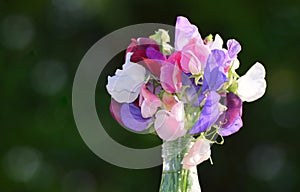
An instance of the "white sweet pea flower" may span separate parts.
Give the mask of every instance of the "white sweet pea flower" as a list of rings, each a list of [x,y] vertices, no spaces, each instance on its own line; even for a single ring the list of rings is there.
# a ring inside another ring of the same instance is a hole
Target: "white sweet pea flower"
[[[136,63],[131,62],[130,60],[131,56],[133,53],[129,52],[126,56],[126,61],[124,65],[123,63],[122,70],[117,70],[115,74],[115,76],[110,77],[109,75],[108,79],[108,83],[106,86],[107,90],[114,100],[115,100],[120,103],[130,103],[134,101],[138,96],[140,92],[140,90],[142,86],[146,80],[146,69],[142,66]]]
[[[237,92],[238,95],[241,99],[243,101],[251,102],[258,99],[264,95],[266,88],[265,74],[266,74],[264,66],[261,63],[257,62],[246,72],[246,74],[241,77],[237,80],[238,85]]]

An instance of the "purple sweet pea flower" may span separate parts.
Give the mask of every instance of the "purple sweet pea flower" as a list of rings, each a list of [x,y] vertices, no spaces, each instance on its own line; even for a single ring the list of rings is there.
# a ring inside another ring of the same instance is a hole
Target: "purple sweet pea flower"
[[[141,108],[137,107],[134,103],[125,103],[121,106],[120,113],[121,119],[124,126],[135,131],[142,131],[148,128],[149,124],[150,123],[151,123],[153,119],[151,118],[143,118],[141,112]]]
[[[221,127],[219,131],[219,133],[223,136],[227,136],[232,134],[236,132],[242,127],[243,123],[241,118],[242,112],[242,102],[240,98],[238,96],[231,92],[230,91],[227,95],[226,100],[226,105],[227,109],[223,115],[221,117],[222,121],[224,121],[224,123]]]
[[[219,104],[220,96],[219,94],[213,91],[209,93],[206,99],[206,101],[203,107],[203,109],[198,120],[192,128],[189,133],[191,134],[195,134],[206,131],[209,127],[211,127],[218,119],[221,114],[221,112],[219,108]]]
[[[223,136],[228,136],[237,132],[243,125],[243,124],[242,120],[240,116],[237,116],[232,123],[232,124],[225,128],[223,128],[219,129],[219,134]]]
[[[224,68],[225,58],[226,56],[223,50],[213,50],[212,51],[208,59],[207,64],[204,71],[204,76],[203,87],[202,91],[203,93],[208,90],[211,91],[215,91],[219,90],[222,86],[227,80],[226,73],[225,75]]]

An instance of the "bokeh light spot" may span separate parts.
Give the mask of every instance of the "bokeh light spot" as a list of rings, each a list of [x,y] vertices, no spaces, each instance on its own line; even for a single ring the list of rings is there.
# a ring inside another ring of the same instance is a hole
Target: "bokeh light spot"
[[[282,168],[285,163],[285,155],[282,149],[274,145],[273,145],[267,144],[269,145],[265,145],[257,146],[249,153],[247,165],[248,165],[248,172],[255,178],[259,180],[270,181],[276,176],[278,175]]]
[[[40,62],[34,67],[31,80],[32,86],[37,92],[43,95],[49,95],[51,96],[57,94],[64,86],[66,82],[67,78],[67,72],[63,63],[59,61],[53,60],[45,60]]]
[[[27,182],[31,180],[32,178],[36,173],[40,167],[41,163],[41,160],[40,153],[36,150],[30,147],[24,146],[19,146],[14,148],[10,149],[4,157],[3,162],[3,168],[7,175],[10,179],[16,182]]]
[[[26,16],[16,15],[9,15],[4,18],[1,23],[1,41],[3,45],[7,48],[15,50],[18,50],[26,48],[31,42],[34,36],[34,27],[30,18]]]

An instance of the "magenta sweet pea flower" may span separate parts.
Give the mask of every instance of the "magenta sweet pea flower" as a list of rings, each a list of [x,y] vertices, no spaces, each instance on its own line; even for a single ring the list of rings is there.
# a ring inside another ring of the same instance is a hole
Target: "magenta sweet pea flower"
[[[132,41],[130,45],[128,47],[126,51],[126,53],[132,52],[133,53],[131,57],[130,61],[136,63],[141,61],[146,58],[148,58],[146,51],[147,51],[147,48],[151,48],[150,47],[157,51],[161,51],[160,50],[159,46],[155,40],[148,38],[140,38],[136,39],[132,39]]]
[[[243,123],[241,118],[242,112],[242,102],[240,98],[238,96],[231,92],[229,92],[226,97],[226,105],[227,109],[220,119],[224,122],[219,130],[219,134],[223,136],[228,136],[238,131],[242,127]]]

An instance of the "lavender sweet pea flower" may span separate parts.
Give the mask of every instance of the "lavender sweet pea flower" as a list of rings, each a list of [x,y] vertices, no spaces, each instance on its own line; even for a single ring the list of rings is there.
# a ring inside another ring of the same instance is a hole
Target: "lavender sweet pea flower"
[[[227,80],[226,73],[225,75],[224,69],[225,55],[224,51],[220,50],[212,50],[212,52],[209,57],[204,72],[203,88],[202,91],[203,93],[208,90],[209,91],[215,91],[219,90],[222,86]]]
[[[200,35],[196,26],[191,24],[186,17],[180,16],[177,18],[175,29],[175,43],[174,43],[176,51],[177,50],[182,50],[183,47],[188,44],[188,43],[191,39],[195,38],[199,40],[199,42],[203,43]]]
[[[121,119],[124,126],[132,130],[137,131],[142,131],[148,128],[153,119],[151,118],[143,118],[141,113],[141,109],[134,104],[132,103],[125,103],[121,106],[120,113]]]
[[[229,70],[230,66],[231,63],[236,59],[238,54],[241,50],[241,47],[238,41],[234,40],[235,39],[231,39],[227,41],[227,47],[228,49],[226,55],[227,58],[226,59],[225,67],[226,71]]]
[[[220,95],[214,91],[209,93],[206,99],[206,101],[203,107],[203,109],[198,120],[192,128],[189,133],[191,134],[195,134],[206,131],[206,130],[214,124],[218,119],[221,113],[220,109],[219,108]]]
[[[242,102],[240,98],[238,96],[231,92],[230,91],[227,95],[226,100],[226,105],[227,109],[220,119],[225,122],[221,127],[219,131],[219,135],[220,134],[223,136],[228,136],[236,132],[242,127],[243,123],[241,118],[242,112]]]
[[[241,47],[239,43],[239,42],[234,39],[231,39],[227,41],[228,55],[231,59],[232,59],[236,58],[238,53],[241,51]]]
[[[215,49],[213,50],[212,50],[210,55],[209,56],[207,60],[207,64],[205,64],[213,67],[217,67],[215,66],[223,67],[224,69],[225,65],[226,55],[224,51],[224,50]]]

